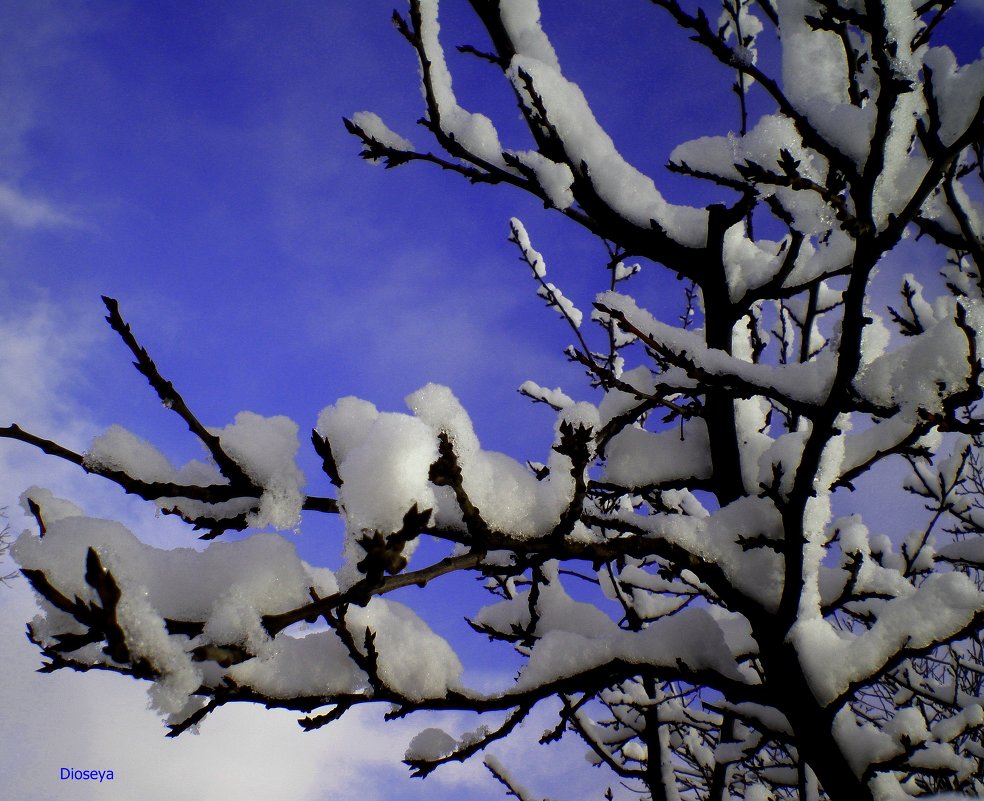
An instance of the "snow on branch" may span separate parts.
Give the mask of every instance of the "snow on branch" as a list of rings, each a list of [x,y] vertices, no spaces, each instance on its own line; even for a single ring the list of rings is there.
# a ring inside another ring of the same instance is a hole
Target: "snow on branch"
[[[42,608],[28,632],[50,671],[101,669],[147,680],[152,703],[176,736],[233,701],[295,710],[308,731],[333,723],[359,704],[382,704],[389,719],[425,712],[468,711],[482,720],[460,737],[430,726],[410,741],[405,760],[416,776],[479,755],[506,793],[522,801],[538,797],[494,751],[537,712],[554,715],[540,744],[573,738],[629,792],[650,798],[887,800],[984,795],[984,455],[984,244],[984,58],[962,66],[938,37],[951,3],[728,0],[724,6],[653,0],[654,23],[708,51],[739,98],[733,132],[683,143],[672,152],[669,171],[704,183],[711,199],[702,207],[668,202],[658,181],[625,161],[578,86],[565,77],[535,0],[470,3],[489,40],[459,48],[486,61],[513,92],[534,147],[506,147],[490,116],[460,106],[442,41],[437,0],[413,0],[394,23],[419,60],[425,128],[435,150],[420,149],[367,111],[345,120],[366,159],[392,167],[423,161],[471,181],[520,188],[599,239],[594,312],[588,320],[552,281],[583,293],[564,265],[551,267],[516,218],[509,233],[542,298],[565,319],[575,343],[565,352],[588,386],[547,388],[530,379],[519,387],[553,426],[545,453],[503,454],[480,442],[471,418],[449,388],[430,383],[407,396],[400,412],[347,396],[321,409],[310,440],[330,494],[310,496],[297,462],[299,426],[285,417],[232,411],[227,425],[205,425],[158,368],[109,297],[107,318],[161,402],[203,447],[203,458],[178,466],[138,434],[113,425],[82,454],[4,420],[0,435],[102,476],[214,538],[231,529],[244,532],[236,541],[160,548],[37,487],[23,493],[24,511],[37,523],[10,547]],[[415,585],[513,659],[493,690],[467,686],[459,648],[392,593]],[[338,515],[338,570],[308,565],[279,531],[300,527],[302,512]],[[474,595],[449,593],[454,575],[477,578]]]

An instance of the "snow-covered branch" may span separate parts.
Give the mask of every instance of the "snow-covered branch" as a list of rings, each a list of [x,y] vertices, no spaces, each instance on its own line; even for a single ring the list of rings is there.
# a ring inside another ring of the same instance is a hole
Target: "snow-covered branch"
[[[289,419],[241,412],[226,426],[206,426],[159,370],[109,297],[107,318],[162,404],[177,415],[203,448],[203,458],[177,467],[156,446],[115,425],[81,453],[6,422],[0,434],[103,477],[217,539],[203,550],[149,547],[118,523],[93,518],[41,488],[24,492],[24,508],[37,523],[11,549],[42,605],[29,633],[52,669],[108,670],[149,681],[152,703],[178,735],[232,702],[298,710],[306,730],[329,725],[360,704],[385,704],[390,719],[419,712],[468,711],[484,716],[481,727],[457,736],[432,726],[413,739],[405,759],[417,776],[478,754],[509,795],[534,798],[493,751],[552,700],[555,717],[541,743],[577,737],[592,760],[650,799],[889,799],[984,793],[984,478],[980,402],[984,392],[984,58],[963,66],[935,37],[951,3],[727,0],[723,8],[653,0],[655,21],[710,53],[739,97],[737,131],[680,144],[667,171],[704,182],[715,200],[699,207],[669,202],[663,182],[629,163],[560,64],[535,0],[470,1],[490,41],[460,48],[486,62],[511,89],[534,147],[509,148],[490,117],[459,104],[435,0],[411,0],[395,26],[419,59],[426,133],[436,149],[420,148],[366,111],[345,120],[367,159],[392,168],[426,162],[470,181],[519,188],[600,238],[598,282],[589,291],[538,252],[523,224],[512,218],[509,236],[547,305],[563,317],[575,342],[567,356],[588,374],[588,386],[549,389],[530,379],[519,390],[553,416],[550,451],[516,457],[487,449],[452,390],[430,383],[408,396],[402,413],[347,396],[322,409],[310,438],[328,494],[311,495],[297,462],[298,426]],[[455,573],[480,577],[488,594],[459,600],[475,633],[513,654],[521,666],[493,691],[468,687],[454,645],[390,593],[414,585],[439,598]],[[297,529],[303,512],[336,514],[343,525],[338,570],[309,566],[279,532]],[[912,497],[926,508],[906,525],[881,510]],[[886,282],[901,290],[902,302],[886,301]]]

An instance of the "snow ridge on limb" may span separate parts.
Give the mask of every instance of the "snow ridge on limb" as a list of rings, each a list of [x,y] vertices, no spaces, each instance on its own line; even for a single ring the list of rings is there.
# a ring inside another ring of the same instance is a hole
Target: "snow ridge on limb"
[[[411,0],[409,17],[393,16],[399,31],[418,53],[428,116],[421,121],[450,159],[432,153],[407,150],[401,137],[394,143],[386,127],[365,116],[346,120],[347,129],[363,141],[363,157],[393,166],[415,161],[431,162],[476,182],[509,183],[524,188],[567,216],[600,233],[603,227],[616,226],[641,245],[637,252],[649,254],[652,240],[679,252],[681,269],[687,248],[699,244],[705,235],[706,211],[667,203],[651,180],[626,162],[617,151],[610,137],[595,120],[580,89],[563,77],[553,49],[539,23],[539,9],[537,3],[504,3],[500,9],[479,2],[472,6],[485,25],[495,47],[495,53],[482,52],[473,47],[461,48],[497,64],[511,81],[524,118],[537,146],[535,150],[504,149],[491,119],[467,111],[458,104],[444,50],[439,39],[438,0]]]
[[[165,409],[178,415],[205,449],[206,461],[193,460],[178,470],[152,444],[115,424],[96,439],[83,455],[13,425],[0,428],[0,436],[22,441],[110,480],[129,493],[156,503],[164,514],[175,514],[198,529],[208,529],[201,539],[212,539],[225,531],[272,525],[283,529],[297,526],[301,507],[331,512],[337,508],[333,499],[303,496],[304,476],[294,463],[298,448],[296,424],[285,417],[263,418],[251,412],[242,412],[233,424],[221,430],[203,426],[173,384],[162,376],[153,360],[124,320],[115,299],[104,297],[109,323],[136,358],[133,366],[146,378]]]
[[[565,318],[575,342],[567,355],[586,372],[596,403],[575,400],[584,393],[525,382],[520,392],[553,412],[553,446],[527,464],[483,446],[467,413],[448,388],[429,384],[406,398],[406,412],[381,411],[368,401],[345,397],[322,410],[311,439],[334,496],[305,496],[294,460],[298,429],[285,419],[244,415],[226,430],[203,426],[164,379],[113,307],[110,320],[156,392],[202,442],[208,461],[176,469],[151,444],[112,428],[83,456],[10,425],[0,433],[75,463],[211,532],[268,525],[291,529],[300,510],[337,513],[344,523],[344,566],[335,574],[302,563],[280,536],[264,533],[197,552],[149,550],[125,530],[34,490],[24,498],[40,530],[22,535],[14,549],[45,612],[30,632],[52,668],[107,669],[151,680],[155,701],[177,734],[232,700],[299,710],[305,729],[328,725],[359,704],[384,703],[393,718],[424,710],[467,710],[486,716],[475,730],[456,735],[431,727],[412,740],[405,760],[417,776],[493,748],[551,698],[558,712],[544,744],[572,735],[619,781],[650,798],[908,799],[983,792],[984,495],[982,393],[984,67],[963,65],[932,39],[951,3],[729,0],[723,8],[654,0],[661,13],[719,61],[738,98],[737,131],[684,143],[672,153],[670,170],[709,183],[721,200],[699,209],[667,203],[654,181],[627,163],[561,68],[533,0],[472,1],[490,42],[461,49],[494,65],[513,91],[536,148],[517,152],[504,147],[492,119],[459,106],[433,0],[413,0],[396,27],[420,58],[426,128],[438,151],[422,151],[367,112],[346,122],[368,158],[391,167],[427,162],[476,182],[512,184],[599,236],[605,246],[591,324],[546,276],[546,261],[519,220],[510,220],[510,236],[544,300]],[[465,686],[453,647],[387,594],[413,584],[437,593],[442,578],[458,571],[480,575],[492,600],[468,610],[472,629],[518,654],[522,668],[486,693]],[[899,487],[925,506],[901,527],[850,490],[898,483],[892,463],[909,468]],[[900,278],[901,301],[886,307],[881,289],[915,232],[932,252],[918,254],[919,274]],[[533,797],[499,757],[487,753],[485,766],[515,798]],[[757,51],[775,34],[780,74],[771,74]],[[750,92],[770,108],[757,120],[748,120]],[[638,278],[629,256],[653,261]],[[417,545],[433,537],[440,553]]]

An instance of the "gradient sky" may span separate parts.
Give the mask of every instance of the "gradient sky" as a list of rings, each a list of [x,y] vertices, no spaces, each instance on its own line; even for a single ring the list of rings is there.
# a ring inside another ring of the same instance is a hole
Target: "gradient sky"
[[[289,415],[308,431],[322,407],[347,394],[365,397],[385,410],[403,410],[403,396],[431,380],[449,385],[469,409],[484,447],[545,461],[553,415],[515,393],[526,378],[589,399],[581,374],[561,356],[571,337],[556,314],[544,308],[507,235],[510,216],[522,218],[554,281],[586,309],[606,281],[603,245],[510,187],[477,187],[422,165],[386,170],[363,163],[340,118],[361,110],[377,111],[392,128],[426,149],[414,54],[389,24],[393,0],[260,2],[11,0],[0,5],[0,420],[11,421],[82,451],[93,436],[115,421],[156,443],[177,463],[200,455],[198,446],[129,365],[129,354],[104,323],[100,293],[116,297],[137,335],[204,423],[225,426],[239,410]],[[502,797],[479,764],[440,771],[426,783],[410,780],[399,759],[418,722],[381,727],[376,713],[359,714],[322,733],[301,735],[292,717],[249,709],[221,710],[194,736],[166,742],[136,683],[111,676],[35,676],[38,657],[20,637],[32,605],[21,580],[0,591],[0,644],[7,658],[0,679],[0,773],[19,798],[269,799],[296,799]],[[729,76],[644,1],[544,0],[543,21],[568,76],[579,82],[626,158],[655,177],[670,200],[702,204],[714,199],[704,188],[661,170],[674,145],[699,135],[727,133],[739,122]],[[51,485],[95,514],[120,518],[150,541],[186,545],[192,536],[172,520],[161,520],[105,483],[35,456],[24,445],[0,442],[0,499],[16,532],[24,526],[15,499],[31,483]],[[489,64],[448,52],[461,105],[493,116],[508,147],[528,147],[507,87]],[[565,767],[579,749],[562,747],[555,757],[529,765],[534,792],[597,798],[604,778],[595,770],[572,792]],[[978,0],[954,12],[944,33],[966,61],[984,44],[984,3]],[[323,564],[338,560],[332,523],[308,519],[297,541],[304,557]],[[484,42],[463,0],[444,0],[444,46]],[[114,768],[119,778],[111,791],[56,781],[60,766]],[[488,652],[478,643],[462,656],[479,682]],[[521,755],[540,732],[535,725],[499,753]],[[314,458],[304,457],[312,494],[328,492]],[[466,608],[434,624],[456,638]],[[648,283],[642,303],[657,305],[658,284]]]

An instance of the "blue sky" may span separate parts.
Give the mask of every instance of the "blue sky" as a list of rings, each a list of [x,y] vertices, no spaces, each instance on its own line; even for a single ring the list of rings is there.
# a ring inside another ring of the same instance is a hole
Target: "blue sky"
[[[207,425],[226,425],[239,410],[289,415],[308,431],[322,406],[350,393],[398,411],[405,395],[431,380],[451,386],[470,412],[483,445],[523,458],[546,459],[552,416],[515,393],[525,379],[589,398],[580,375],[560,353],[571,337],[555,313],[544,309],[507,236],[510,216],[523,219],[555,282],[584,307],[605,284],[605,250],[596,240],[511,188],[477,187],[423,166],[386,170],[365,164],[340,119],[359,110],[375,110],[398,132],[426,148],[414,55],[389,24],[393,2],[130,2],[72,3],[18,0],[0,5],[0,417],[83,449],[94,434],[116,422],[157,443],[177,462],[200,454],[181,424],[163,410],[102,318],[101,293],[116,297],[141,340]],[[65,717],[57,728],[28,727],[37,748],[6,748],[0,764],[18,765],[23,787],[59,795],[48,774],[84,747],[93,767],[129,766],[127,797],[170,775],[162,765],[181,765],[179,799],[198,776],[216,798],[269,797],[244,779],[267,748],[283,757],[279,773],[297,799],[374,797],[431,797],[467,791],[471,799],[502,796],[476,766],[424,784],[407,780],[398,760],[412,727],[381,730],[367,714],[338,732],[299,737],[290,717],[235,710],[179,745],[162,742],[160,725],[143,707],[142,689],[112,677],[26,677],[37,656],[19,648],[0,685],[0,734],[6,744],[34,708]],[[607,3],[545,0],[542,17],[568,75],[579,82],[626,158],[656,177],[669,200],[708,203],[706,190],[661,170],[673,146],[698,135],[724,133],[738,125],[729,77],[645,2]],[[0,504],[10,507],[29,483],[54,483],[100,514],[120,516],[147,538],[186,545],[189,536],[172,521],[157,520],[101,483],[38,459],[16,444],[0,443],[0,471],[8,474]],[[461,104],[492,115],[510,148],[526,144],[508,90],[487,63],[450,54]],[[948,33],[966,60],[984,43],[984,5],[976,1],[953,13]],[[483,40],[463,0],[446,0],[442,13],[445,47]],[[332,561],[331,528],[318,520],[297,539],[306,558]],[[20,589],[0,592],[6,629],[31,615]],[[348,765],[367,759],[375,777],[359,783],[336,765],[343,754]],[[303,463],[316,495],[328,491],[313,458]],[[329,789],[316,793],[310,777],[317,774]],[[77,705],[86,695],[95,723]]]

